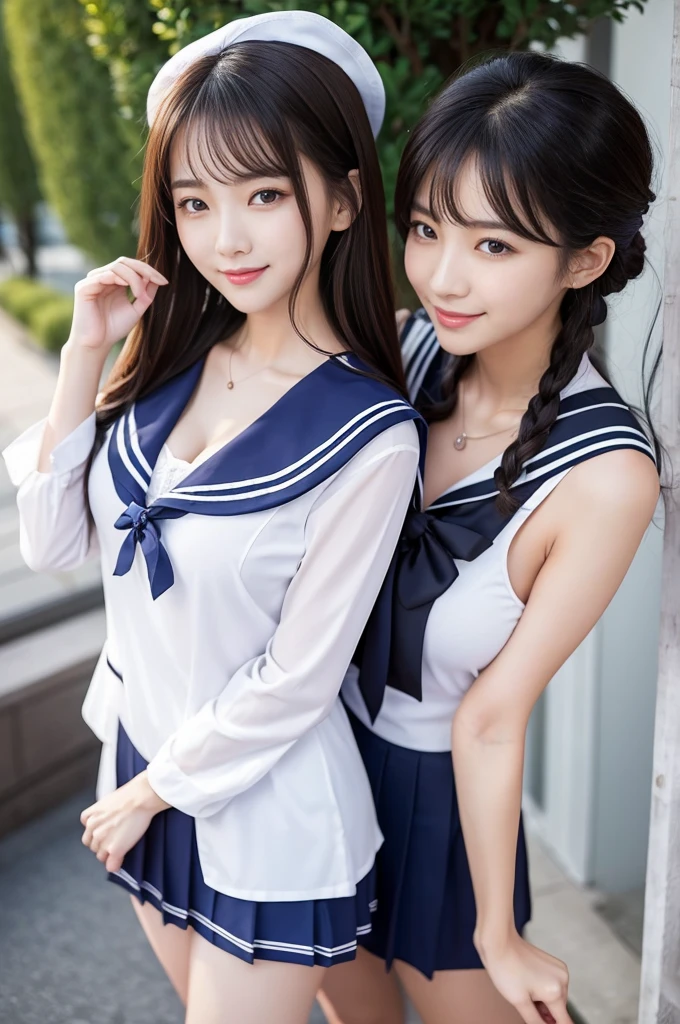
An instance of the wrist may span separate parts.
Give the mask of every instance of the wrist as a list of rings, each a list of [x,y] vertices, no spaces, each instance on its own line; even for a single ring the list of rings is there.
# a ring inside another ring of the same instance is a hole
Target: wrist
[[[160,797],[152,787],[145,770],[135,777],[136,788],[135,797],[135,803],[138,808],[146,811],[154,815],[170,807],[170,805]]]
[[[518,935],[514,922],[502,923],[497,922],[492,924],[478,924],[473,935],[473,943],[480,957],[484,962],[487,958],[499,956],[506,952]]]
[[[61,361],[65,363],[73,361],[77,361],[81,362],[85,360],[89,363],[103,367],[109,352],[110,346],[93,345],[89,343],[84,339],[72,334],[62,347],[60,355]]]

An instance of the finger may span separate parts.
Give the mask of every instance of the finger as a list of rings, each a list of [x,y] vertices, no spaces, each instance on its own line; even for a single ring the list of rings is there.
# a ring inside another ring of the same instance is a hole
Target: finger
[[[105,864],[109,857],[109,853],[107,849],[102,846],[97,852],[96,856],[98,861]]]
[[[132,309],[141,316],[152,303],[159,287],[157,283],[148,282],[143,293],[132,303]]]
[[[80,823],[85,826],[89,817],[93,811],[96,805],[93,804],[86,808],[81,812],[80,819]]]
[[[116,261],[124,264],[129,267],[143,277],[155,282],[156,284],[165,285],[169,283],[167,279],[158,271],[143,261],[123,256]]]
[[[131,290],[136,299],[143,293],[147,279],[131,268],[121,260],[119,260],[105,272],[112,273],[123,280]]]
[[[553,1021],[557,1024],[573,1024],[567,1008],[566,993],[564,996],[547,1004],[543,1004],[551,1016],[545,1018],[549,1022]]]
[[[529,999],[527,1001],[516,1004],[516,1008],[520,1015],[524,1024],[544,1024],[535,1003]]]
[[[119,855],[110,854],[106,862],[106,870],[112,873],[119,871],[123,863],[123,857]]]

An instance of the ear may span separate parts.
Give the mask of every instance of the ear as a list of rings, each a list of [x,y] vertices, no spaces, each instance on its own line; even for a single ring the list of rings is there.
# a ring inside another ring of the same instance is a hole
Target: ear
[[[604,236],[600,236],[588,247],[575,253],[570,263],[566,278],[567,286],[577,290],[590,284],[604,274],[614,255],[616,246],[613,240]]]
[[[347,177],[349,184],[349,188],[353,190],[356,198],[356,205],[350,203],[342,199],[337,201],[331,226],[331,231],[343,231],[349,228],[361,208],[362,202],[362,194],[360,178],[358,169],[351,169]]]

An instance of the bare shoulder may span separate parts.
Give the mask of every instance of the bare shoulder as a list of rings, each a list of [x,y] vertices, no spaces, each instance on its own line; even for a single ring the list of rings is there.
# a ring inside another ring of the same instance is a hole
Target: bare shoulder
[[[650,458],[642,452],[631,449],[625,449],[601,454],[573,468],[567,475],[558,489],[562,494],[561,511],[568,515],[571,522],[578,522],[587,519],[590,523],[599,522],[615,528],[624,523],[646,525],[651,519],[657,504],[660,491],[659,478],[656,467]]]

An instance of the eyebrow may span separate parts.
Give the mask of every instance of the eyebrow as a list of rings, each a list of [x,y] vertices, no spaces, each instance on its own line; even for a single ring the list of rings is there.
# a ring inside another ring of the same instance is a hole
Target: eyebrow
[[[286,174],[279,174],[275,172],[267,173],[254,172],[236,176],[233,183],[246,183],[257,180],[270,179],[275,179],[280,180],[285,178]],[[176,180],[171,182],[171,190],[183,188],[199,188],[206,189],[209,187],[203,180],[192,178],[186,178]]]
[[[467,222],[462,225],[467,228],[480,229],[488,229],[508,231],[513,233],[509,227],[501,222],[489,220],[487,221],[481,220]],[[428,217],[433,220],[437,221],[437,219],[431,210],[416,201],[412,202],[412,211]]]
[[[171,189],[188,188],[206,188],[205,183],[199,179],[185,178],[187,179],[179,179],[171,182]]]

